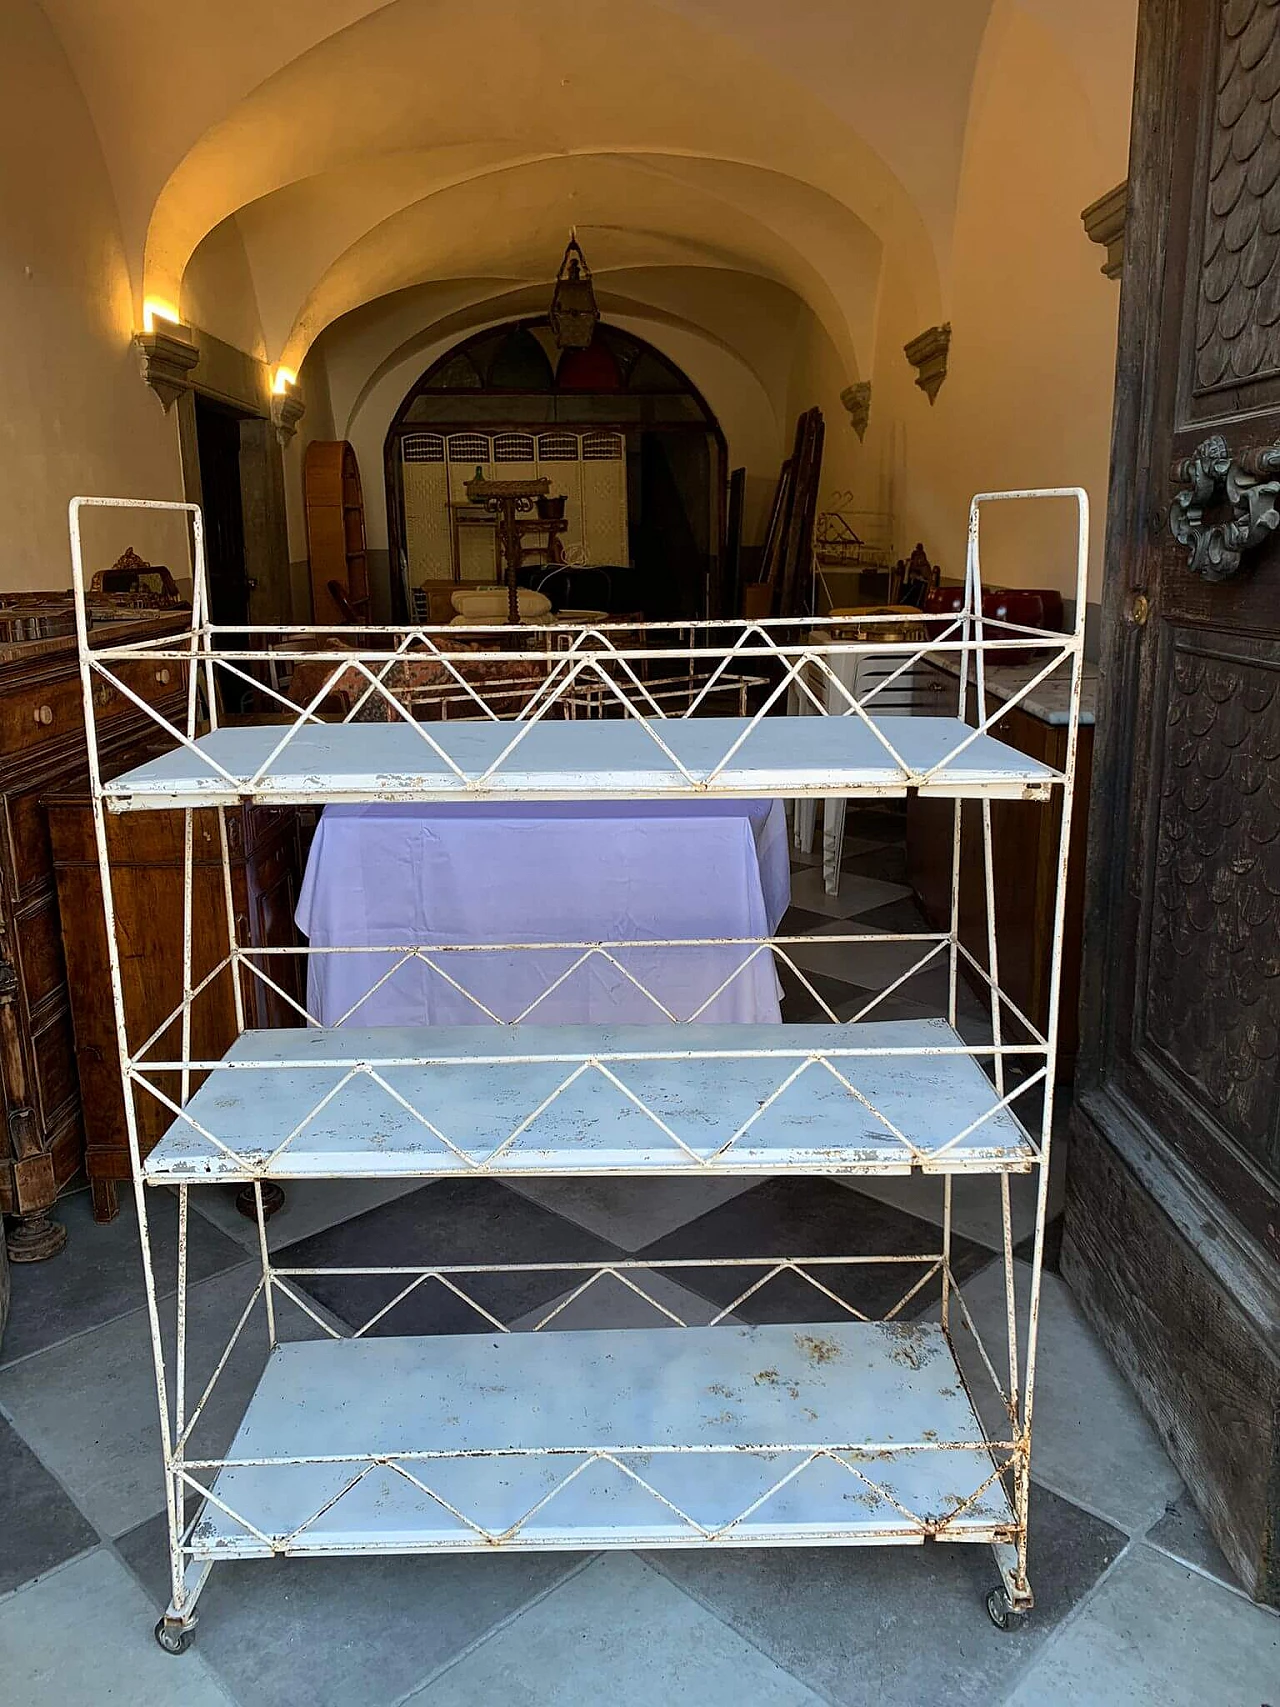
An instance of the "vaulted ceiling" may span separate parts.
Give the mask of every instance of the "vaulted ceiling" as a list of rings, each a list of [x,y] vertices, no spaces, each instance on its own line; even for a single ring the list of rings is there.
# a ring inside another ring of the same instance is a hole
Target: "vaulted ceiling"
[[[430,0],[157,0],[43,0],[90,107],[114,187],[140,322],[147,303],[176,315],[230,316],[206,328],[247,344],[247,322],[263,359],[295,369],[325,327],[363,305],[430,280],[481,281],[495,300],[551,278],[572,223],[605,287],[626,293],[628,276],[670,269],[767,281],[791,291],[820,319],[852,379],[867,361],[887,255],[911,293],[920,327],[946,317],[952,239],[971,117],[983,97],[983,56],[1015,12],[1047,34],[1101,135],[1127,123],[1129,59],[1108,47],[1133,29],[1127,0],[792,0],[490,0],[482,7]]]

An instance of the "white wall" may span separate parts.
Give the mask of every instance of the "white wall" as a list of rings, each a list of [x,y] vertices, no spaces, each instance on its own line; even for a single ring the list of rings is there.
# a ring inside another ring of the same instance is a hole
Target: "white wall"
[[[96,132],[61,48],[34,0],[6,0],[0,7],[0,398],[0,589],[66,588],[70,581],[66,508],[72,494],[177,498],[181,496],[176,424],[142,382],[132,347],[133,307],[117,215]],[[99,521],[91,531],[88,568],[104,567],[130,542],[146,556],[183,568],[180,529],[152,526],[138,515]]]
[[[900,551],[920,539],[948,574],[962,574],[968,502],[974,491],[1083,484],[1092,499],[1091,598],[1100,583],[1109,458],[1119,286],[1099,272],[1104,252],[1085,237],[1079,211],[1126,176],[1127,127],[1108,106],[1102,125],[1085,86],[1048,28],[1020,5],[1011,4],[993,21],[975,94],[958,200],[949,305],[953,333],[948,374],[933,406],[915,384],[902,344],[924,329],[910,304],[909,282],[887,268],[882,284],[872,410],[862,467],[897,514]],[[988,580],[1073,592],[1074,532],[1067,505],[1018,505],[992,510],[984,524],[983,571]],[[1117,5],[1096,51],[1121,65],[1133,63],[1133,19],[1129,8]]]

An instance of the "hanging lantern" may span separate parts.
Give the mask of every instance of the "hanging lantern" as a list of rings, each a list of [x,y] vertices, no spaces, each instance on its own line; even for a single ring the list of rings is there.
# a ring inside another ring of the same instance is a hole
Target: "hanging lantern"
[[[582,350],[590,345],[600,316],[591,281],[591,274],[574,232],[571,236],[558,272],[549,315],[549,322],[556,345],[562,350]]]

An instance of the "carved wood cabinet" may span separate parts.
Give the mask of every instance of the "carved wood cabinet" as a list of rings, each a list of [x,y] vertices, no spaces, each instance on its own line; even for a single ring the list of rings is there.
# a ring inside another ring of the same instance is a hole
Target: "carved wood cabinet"
[[[56,791],[46,801],[64,935],[76,1058],[84,1100],[84,1159],[98,1221],[116,1215],[118,1184],[132,1179],[109,981],[106,936],[90,799],[85,786]],[[141,1042],[182,1002],[182,964],[170,947],[182,940],[184,834],[182,813],[127,813],[107,818],[119,942],[131,1038]],[[256,948],[297,945],[294,914],[311,820],[293,807],[245,809],[228,812],[229,859],[239,942]],[[192,915],[192,972],[196,985],[227,955],[226,911],[217,817],[211,810],[195,813],[193,824],[195,870]],[[223,971],[192,1004],[192,1056],[219,1058],[237,1035],[231,974]],[[249,1026],[276,1027],[301,1023],[296,1009],[251,975],[244,981]],[[274,982],[301,1001],[305,993],[304,957],[283,955],[258,962]],[[172,1122],[173,1112],[155,1097],[141,1097],[139,1110],[141,1147],[148,1152]],[[173,1058],[183,1052],[177,1023],[157,1040],[161,1053]],[[155,1075],[156,1085],[174,1101],[181,1099],[176,1075]]]
[[[73,638],[0,644],[0,1064],[3,1068],[4,1119],[0,1122],[0,1211],[13,1218],[8,1227],[9,1253],[16,1260],[39,1260],[60,1250],[66,1234],[48,1214],[58,1194],[80,1171],[83,1143],[80,1098],[51,847],[41,799],[51,789],[85,777],[87,766],[78,661]],[[97,699],[105,749],[127,765],[156,727],[132,701],[103,683]],[[183,703],[180,667],[157,663],[132,665],[131,687],[143,698],[176,711]],[[175,632],[189,619],[185,613],[143,623],[111,623],[97,631],[103,642]]]

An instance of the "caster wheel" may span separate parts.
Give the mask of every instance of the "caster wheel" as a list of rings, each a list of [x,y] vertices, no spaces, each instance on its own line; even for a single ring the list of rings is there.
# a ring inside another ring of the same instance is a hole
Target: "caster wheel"
[[[1002,1631],[1007,1631],[1015,1627],[1025,1615],[1014,1608],[1003,1585],[990,1590],[986,1600],[986,1609],[993,1624]]]
[[[154,1633],[157,1643],[167,1654],[178,1655],[185,1653],[191,1644],[193,1633],[190,1627],[171,1623],[162,1617],[155,1627]]]

